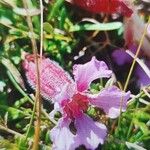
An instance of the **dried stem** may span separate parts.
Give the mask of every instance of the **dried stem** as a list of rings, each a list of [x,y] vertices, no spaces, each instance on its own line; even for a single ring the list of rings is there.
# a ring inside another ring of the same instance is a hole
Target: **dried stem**
[[[42,60],[43,46],[43,5],[42,0],[40,0],[40,27],[41,25],[40,34],[40,57]]]
[[[40,131],[41,115],[41,104],[40,89],[40,74],[39,69],[38,54],[37,56],[38,52],[38,51],[35,38],[34,36],[34,32],[32,22],[32,20],[29,14],[28,9],[28,5],[26,0],[23,0],[23,3],[28,15],[27,16],[27,21],[31,34],[31,40],[32,48],[34,55],[35,59],[36,71],[36,90],[35,99],[36,111],[37,119],[36,117],[35,133],[34,137],[33,150],[38,150],[39,148]]]
[[[17,136],[22,136],[23,138],[23,135],[15,131],[8,128],[4,126],[0,125],[0,130],[2,130]]]

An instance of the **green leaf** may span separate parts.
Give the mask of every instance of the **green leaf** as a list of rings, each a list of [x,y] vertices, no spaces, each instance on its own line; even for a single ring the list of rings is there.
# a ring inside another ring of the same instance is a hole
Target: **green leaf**
[[[10,19],[3,16],[1,17],[0,18],[0,23],[7,25],[11,25],[12,23],[12,21]]]
[[[142,132],[146,135],[150,133],[150,130],[149,130],[147,125],[145,123],[138,121],[140,120],[134,119],[133,120],[134,124],[140,128]]]
[[[25,137],[20,138],[20,137],[16,139],[16,144],[17,142],[18,148],[20,150],[27,150],[28,149],[28,145],[25,139]]]
[[[53,4],[51,12],[49,16],[48,15],[48,20],[50,20],[55,16],[57,11],[59,11],[60,6],[63,4],[64,0],[55,0],[57,1]]]
[[[40,14],[40,10],[35,8],[29,9],[25,10],[27,9],[21,8],[16,7],[16,8],[13,9],[14,12],[19,15],[26,16],[28,15],[31,16],[39,15]]]
[[[22,98],[21,99],[16,101],[14,105],[17,109],[18,108],[29,100],[28,99],[27,97],[24,97]]]
[[[46,31],[48,33],[52,34],[54,30],[52,26],[47,22],[46,21],[43,25],[44,31]]]
[[[25,117],[25,116],[24,112],[19,110],[15,108],[4,105],[0,105],[0,114],[4,114],[4,113],[8,112],[8,115],[9,121],[12,120],[19,119]]]
[[[16,7],[16,0],[1,0],[1,3],[5,4],[7,6]]]
[[[3,57],[1,60],[2,63],[7,69],[11,74],[15,80],[21,87],[25,89],[24,83],[20,73],[15,66],[14,66],[10,60]]]
[[[69,31],[71,32],[84,31],[90,31],[94,30],[105,31],[115,30],[121,28],[123,24],[120,22],[114,22],[110,23],[104,23],[90,24],[85,24],[79,25],[79,24],[72,26],[71,27]]]
[[[140,146],[135,143],[126,142],[126,144],[129,149],[130,150],[146,150],[146,149]]]
[[[1,139],[0,142],[0,150],[3,150],[1,149],[6,150],[19,150],[19,149],[16,144],[12,143],[8,140],[4,139]]]
[[[135,115],[134,113],[134,118],[138,118],[137,119],[142,121],[146,121],[150,120],[150,114],[142,111],[136,111]]]

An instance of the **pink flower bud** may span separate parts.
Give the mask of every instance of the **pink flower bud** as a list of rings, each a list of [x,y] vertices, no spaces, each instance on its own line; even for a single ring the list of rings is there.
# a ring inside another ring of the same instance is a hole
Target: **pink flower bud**
[[[53,99],[54,102],[56,96],[60,93],[64,85],[70,83],[68,84],[73,83],[73,81],[69,75],[55,62],[47,58],[44,58],[43,56],[42,61],[40,64],[40,80],[41,94],[44,98],[49,99]],[[23,68],[25,72],[26,77],[28,82],[33,89],[35,89],[36,85],[36,73],[35,68],[36,68],[34,60],[34,56],[32,55],[26,55],[25,59],[22,64],[23,64]]]

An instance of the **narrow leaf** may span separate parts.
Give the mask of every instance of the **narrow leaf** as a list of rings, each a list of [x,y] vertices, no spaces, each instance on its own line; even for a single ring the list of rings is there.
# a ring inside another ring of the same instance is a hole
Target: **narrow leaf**
[[[16,81],[21,87],[25,89],[24,83],[20,73],[17,69],[12,63],[11,61],[3,57],[1,60],[2,64],[8,69],[6,70],[10,70],[9,71],[13,76]]]
[[[122,23],[120,22],[114,22],[110,23],[104,23],[90,24],[84,24],[80,25],[78,24],[71,27],[69,31],[71,32],[84,31],[90,31],[94,30],[105,31],[109,31],[118,29],[122,27]]]
[[[133,149],[131,150],[146,150],[146,149],[140,146],[135,143],[126,142],[126,144],[129,149],[129,150]]]
[[[14,12],[19,15],[25,16],[29,15],[32,16],[39,15],[40,14],[40,10],[35,8],[33,9],[34,8],[30,9],[27,9],[27,10],[23,8],[19,8],[17,7],[13,9]]]

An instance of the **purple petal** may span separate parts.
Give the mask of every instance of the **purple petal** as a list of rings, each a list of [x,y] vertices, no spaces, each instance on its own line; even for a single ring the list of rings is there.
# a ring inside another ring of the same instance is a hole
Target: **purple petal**
[[[77,87],[78,91],[83,92],[81,91],[87,90],[91,82],[96,79],[104,77],[109,78],[111,76],[112,72],[112,71],[108,69],[107,65],[103,61],[99,61],[94,57],[93,57],[90,62],[89,62],[85,64],[74,65],[73,68],[73,72],[75,80],[77,84]]]
[[[149,38],[150,36],[150,25],[148,25],[147,34]]]
[[[125,49],[119,49],[115,50],[112,54],[112,57],[117,64],[121,66],[122,65],[126,64],[127,63],[132,63],[133,58],[125,52]],[[137,48],[137,46],[133,44],[128,48],[132,53],[134,53],[135,55]]]
[[[132,61],[132,57],[127,54],[124,49],[118,49],[120,50],[115,50],[112,55],[113,60],[119,65],[120,65],[120,66],[125,64],[126,63],[130,63]]]
[[[107,113],[110,118],[115,118],[119,116],[120,112],[121,102],[122,104],[122,111],[125,111],[126,109],[127,101],[130,97],[130,92],[125,93],[125,92],[122,91],[118,88],[114,86],[110,87],[106,89],[103,89],[99,94],[95,95],[90,95],[91,99],[90,100],[91,104],[92,104],[101,108]]]
[[[72,150],[72,145],[74,142],[74,135],[71,133],[69,128],[70,120],[62,119],[60,121],[59,119],[58,125],[51,130],[50,133],[51,139],[53,143],[53,150]]]
[[[138,82],[142,88],[144,86],[150,85],[150,78],[149,78],[147,74],[146,76],[146,74],[141,67],[142,66],[137,65],[135,72],[136,75],[138,79]],[[149,69],[150,67],[150,61],[147,61],[146,63],[148,67]]]
[[[77,130],[76,136],[75,138],[75,142],[73,147],[75,150],[75,148],[80,146],[81,145],[87,146],[86,147],[87,149],[91,149],[93,150],[98,147],[98,146],[100,143],[103,144],[106,136],[107,134],[107,130],[105,125],[97,122],[94,122],[91,118],[86,115],[82,114],[84,115],[79,116],[81,117],[76,118],[75,122],[75,126]]]
[[[55,62],[50,60],[50,59],[43,58],[40,67],[40,73],[41,89],[41,93],[44,97],[48,99],[52,99],[54,100],[56,95],[58,95],[61,91],[64,85],[67,84],[73,83],[73,81],[69,75],[56,63]],[[27,57],[23,62],[23,68],[24,68],[27,79],[27,80],[33,89],[35,89],[36,83],[36,76],[35,72],[36,72],[35,66],[34,59],[33,55],[29,55],[25,56]]]

